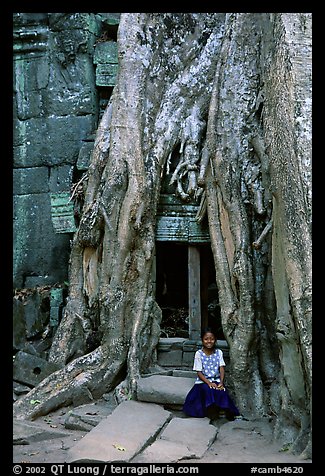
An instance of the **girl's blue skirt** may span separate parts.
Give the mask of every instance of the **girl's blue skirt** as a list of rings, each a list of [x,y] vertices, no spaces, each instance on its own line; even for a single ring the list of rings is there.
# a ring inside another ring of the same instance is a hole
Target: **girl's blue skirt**
[[[208,408],[212,406],[216,407],[219,410],[225,411],[227,417],[233,417],[241,415],[239,411],[232,400],[226,389],[224,390],[211,389],[206,383],[194,384],[194,385],[187,395],[183,407],[183,412],[189,416],[196,417],[204,417],[208,416]]]

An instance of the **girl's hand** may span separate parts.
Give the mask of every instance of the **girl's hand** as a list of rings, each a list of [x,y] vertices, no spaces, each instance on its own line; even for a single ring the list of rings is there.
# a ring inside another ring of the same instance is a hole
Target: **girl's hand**
[[[222,383],[218,383],[217,388],[219,390],[224,390],[224,387]]]
[[[218,387],[216,383],[214,382],[209,382],[209,388],[212,388],[217,389]]]

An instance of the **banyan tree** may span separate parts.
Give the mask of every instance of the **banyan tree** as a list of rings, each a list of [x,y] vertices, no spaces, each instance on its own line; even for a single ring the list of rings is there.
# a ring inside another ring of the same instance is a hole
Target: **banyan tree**
[[[69,294],[63,318],[54,338],[49,359],[61,367],[14,405],[14,416],[32,419],[57,407],[97,399],[123,381],[131,398],[136,398],[137,378],[155,363],[162,313],[156,299],[154,271],[156,244],[157,212],[163,184],[167,183],[177,200],[198,205],[197,222],[207,221],[220,308],[222,330],[229,347],[230,373],[238,406],[245,415],[271,415],[275,420],[274,435],[288,443],[292,452],[311,457],[311,76],[311,13],[122,13],[118,31],[118,73],[117,82],[98,128],[90,166],[85,179],[86,186],[80,222],[72,243],[70,261]],[[95,328],[100,338],[91,351],[87,344]],[[34,407],[29,404],[31,397],[41,402]]]

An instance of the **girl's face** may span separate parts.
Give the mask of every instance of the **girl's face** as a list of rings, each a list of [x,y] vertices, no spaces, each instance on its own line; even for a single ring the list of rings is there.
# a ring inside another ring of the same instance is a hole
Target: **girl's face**
[[[202,339],[203,345],[205,347],[210,349],[214,347],[216,339],[215,338],[214,334],[213,334],[209,332],[205,333]]]

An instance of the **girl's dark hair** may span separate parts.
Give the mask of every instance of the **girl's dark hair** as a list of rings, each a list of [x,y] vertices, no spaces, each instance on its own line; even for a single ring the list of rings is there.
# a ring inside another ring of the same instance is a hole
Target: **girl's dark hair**
[[[202,329],[201,334],[201,339],[203,339],[204,335],[207,333],[212,333],[217,341],[216,332],[210,327],[206,327]]]

